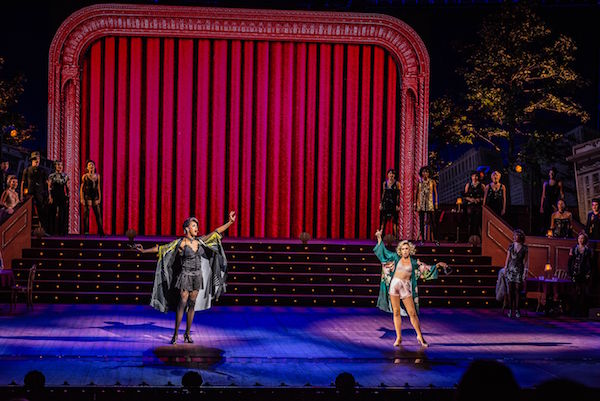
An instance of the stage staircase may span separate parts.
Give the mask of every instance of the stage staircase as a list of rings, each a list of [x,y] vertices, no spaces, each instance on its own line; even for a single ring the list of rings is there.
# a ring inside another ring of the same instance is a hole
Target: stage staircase
[[[372,252],[374,241],[312,241],[305,245],[296,240],[249,240],[226,238],[223,243],[229,262],[227,294],[219,301],[222,305],[264,305],[375,306],[380,280],[380,264]],[[37,275],[34,285],[34,301],[40,303],[53,303],[148,304],[156,266],[156,254],[141,254],[132,250],[126,237],[77,237],[32,239],[32,247],[22,251],[22,258],[12,261],[17,282],[26,286],[27,271],[33,263],[38,263]],[[494,293],[498,267],[491,265],[491,258],[480,255],[482,249],[465,244],[448,243],[437,246],[431,244],[418,247],[418,257],[428,265],[442,260],[452,267],[451,275],[443,275],[437,280],[421,283],[419,287],[421,305],[434,306],[458,306],[489,307],[496,305]],[[168,242],[168,238],[144,238],[135,239],[145,246]]]

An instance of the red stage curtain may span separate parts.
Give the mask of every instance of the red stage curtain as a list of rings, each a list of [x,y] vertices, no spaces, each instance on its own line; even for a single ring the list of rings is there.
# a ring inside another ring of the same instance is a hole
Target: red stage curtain
[[[82,63],[81,170],[88,158],[95,160],[102,178],[104,228],[109,233],[122,234],[130,227],[145,235],[172,235],[180,233],[183,220],[192,214],[199,219],[201,232],[207,232],[226,221],[228,209],[238,211],[239,223],[231,229],[231,235],[250,237],[296,237],[305,230],[315,238],[370,238],[379,223],[379,201],[386,168],[399,168],[400,78],[396,63],[386,51],[377,46],[280,42],[194,39],[106,37],[92,44]]]

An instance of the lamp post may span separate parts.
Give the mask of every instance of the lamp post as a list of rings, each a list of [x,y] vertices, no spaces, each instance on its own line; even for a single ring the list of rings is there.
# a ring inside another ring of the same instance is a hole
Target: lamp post
[[[544,269],[544,277],[545,279],[549,279],[552,278],[552,267],[550,263],[546,263]]]
[[[458,197],[456,201],[458,217],[458,221],[462,220],[461,219],[460,215],[461,211],[461,208],[463,201],[461,197]],[[457,243],[459,242],[460,234],[460,224],[457,224],[456,229],[456,239],[455,243]]]

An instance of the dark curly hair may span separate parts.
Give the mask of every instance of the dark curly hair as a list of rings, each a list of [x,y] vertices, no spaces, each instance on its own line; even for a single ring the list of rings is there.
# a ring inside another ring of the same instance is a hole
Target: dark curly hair
[[[525,232],[521,229],[517,229],[513,232],[516,237],[517,242],[523,244],[525,241],[526,237]]]
[[[192,216],[193,217],[189,217],[184,221],[183,226],[184,233],[187,229],[188,229],[192,222],[195,222],[198,226],[199,224],[199,223],[198,219]]]
[[[432,171],[430,167],[427,164],[426,166],[422,166],[419,170],[419,176],[421,177],[423,176],[423,172],[427,171],[431,177],[432,173]]]

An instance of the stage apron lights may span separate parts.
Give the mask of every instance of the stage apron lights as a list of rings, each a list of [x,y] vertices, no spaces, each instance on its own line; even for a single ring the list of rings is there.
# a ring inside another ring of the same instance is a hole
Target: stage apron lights
[[[136,34],[133,28],[128,35],[102,34],[81,45],[74,91],[77,119],[68,122],[69,113],[62,111],[62,134],[50,135],[51,153],[66,160],[76,194],[87,159],[95,160],[101,177],[103,222],[106,233],[123,234],[129,227],[144,235],[175,235],[181,233],[181,224],[190,214],[198,218],[201,232],[207,232],[226,221],[228,210],[237,210],[239,222],[230,229],[231,236],[293,238],[306,231],[314,238],[369,238],[379,224],[379,203],[386,169],[396,168],[403,188],[401,222],[405,236],[413,231],[414,221],[410,208],[416,171],[426,160],[423,105],[423,89],[413,77],[404,78],[405,71],[396,54],[376,43],[336,43],[315,35],[315,40],[275,40],[269,35],[245,39]],[[63,98],[57,105],[69,110],[69,86],[62,88]],[[68,147],[73,138],[63,132],[71,129],[77,136],[77,144]],[[71,222],[71,232],[78,231],[79,221]],[[147,10],[153,7],[128,6]],[[163,7],[170,10],[182,10],[177,7]]]

